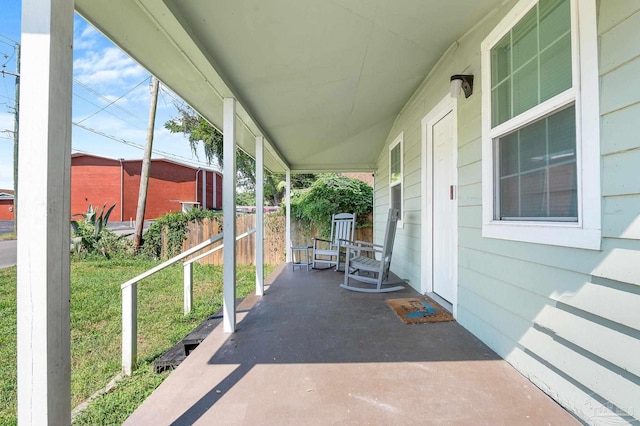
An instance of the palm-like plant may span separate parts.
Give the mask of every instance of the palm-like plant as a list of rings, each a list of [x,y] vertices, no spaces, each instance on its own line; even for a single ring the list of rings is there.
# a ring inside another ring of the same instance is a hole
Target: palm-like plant
[[[73,230],[72,243],[74,249],[77,253],[83,247],[89,251],[100,241],[104,229],[106,229],[110,215],[117,203],[106,209],[106,202],[99,211],[90,204],[86,213],[73,215],[82,217],[81,221],[72,220],[71,225]]]

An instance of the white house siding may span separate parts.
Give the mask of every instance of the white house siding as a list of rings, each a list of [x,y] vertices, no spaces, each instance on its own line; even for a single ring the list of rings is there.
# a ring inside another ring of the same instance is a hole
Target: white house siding
[[[414,288],[420,289],[420,185],[423,178],[420,161],[421,119],[447,94],[449,76],[458,73],[475,74],[474,94],[469,99],[460,98],[458,104],[458,295],[457,320],[538,386],[589,424],[613,424],[637,421],[640,417],[640,139],[640,3],[636,0],[602,0],[597,3],[599,44],[602,180],[602,246],[600,251],[576,249],[486,238],[482,238],[480,43],[516,2],[512,1],[480,23],[451,47],[397,118],[388,143],[404,131],[405,227],[397,232],[392,271],[409,280]],[[376,177],[376,238],[380,240],[388,204],[388,144],[379,159]]]

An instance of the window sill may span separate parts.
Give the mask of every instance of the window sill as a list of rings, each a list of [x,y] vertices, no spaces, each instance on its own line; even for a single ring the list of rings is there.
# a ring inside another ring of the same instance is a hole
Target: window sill
[[[483,223],[482,236],[486,238],[491,238],[549,245],[594,250],[601,250],[601,229],[586,229],[577,224],[555,223],[523,222],[517,223],[495,222]]]

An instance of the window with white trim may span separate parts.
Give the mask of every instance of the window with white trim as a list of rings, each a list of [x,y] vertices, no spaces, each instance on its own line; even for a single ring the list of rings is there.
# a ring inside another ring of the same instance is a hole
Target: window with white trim
[[[483,236],[548,244],[600,249],[599,130],[597,56],[597,38],[595,20],[595,0],[521,0],[482,44],[483,124]]]
[[[403,216],[403,136],[402,132],[390,146],[389,153],[389,180],[390,202],[390,207],[393,208],[398,209],[400,213],[398,224],[399,228],[403,226],[402,220]]]

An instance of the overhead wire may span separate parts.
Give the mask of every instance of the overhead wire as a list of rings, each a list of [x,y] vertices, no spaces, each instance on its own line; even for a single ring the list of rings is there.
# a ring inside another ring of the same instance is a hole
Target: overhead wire
[[[97,91],[86,84],[75,78],[74,77],[73,81],[80,86],[104,101],[108,103],[112,101],[111,100],[97,92]],[[119,109],[124,112],[144,122],[145,120],[139,117],[132,112],[117,104],[114,104],[114,107]]]
[[[150,77],[147,77],[128,91],[116,99],[111,101],[106,105],[100,109],[89,115],[78,122],[79,123],[81,123],[92,117],[105,110],[110,106],[115,104],[118,101],[129,94],[140,86],[144,83],[150,79]]]
[[[106,133],[89,127],[75,122],[73,122],[73,125],[90,132],[124,144],[137,149],[144,150],[145,148],[140,144],[115,136]],[[174,159],[182,162],[205,167],[214,168],[207,163],[197,160],[169,152],[156,149],[153,149],[153,153],[160,154],[169,159]]]
[[[10,56],[8,55],[5,56],[6,60],[5,61],[1,66],[2,68],[6,67],[7,64],[12,60],[15,55],[15,48],[14,51]]]
[[[20,44],[15,40],[14,40],[7,36],[2,34],[0,34],[0,38],[3,38],[10,41],[15,45]],[[4,44],[11,45],[5,41],[1,40],[0,41],[2,43],[6,43]]]
[[[102,132],[82,124],[84,122],[90,118],[104,111],[130,125],[138,126],[106,109],[112,106],[127,114],[127,115],[143,122],[144,120],[132,112],[117,104],[118,101],[132,92],[151,78],[150,76],[144,79],[127,92],[114,100],[108,98],[97,91],[87,84],[73,77],[73,82],[98,98],[107,103],[106,105],[81,120],[72,122],[73,125],[84,130],[137,149],[144,150],[144,147],[140,144]],[[161,155],[169,159],[173,159],[185,163],[198,166],[211,167],[208,163],[165,151],[154,149],[153,153]],[[11,61],[15,55],[18,42],[0,33],[0,43],[4,44],[13,48],[13,52],[9,55],[6,55],[5,65]],[[161,85],[162,92],[178,103],[185,104],[183,100],[179,98],[167,88]],[[73,95],[96,107],[100,106],[83,97],[74,91]],[[0,132],[0,138],[5,139],[12,140],[14,137],[4,135],[3,133],[12,133],[11,129]],[[4,98],[15,101],[13,98],[0,94]],[[73,148],[75,151],[88,153],[88,152]],[[4,40],[9,40],[11,43]]]
[[[134,123],[108,110],[105,110],[106,113],[111,115],[116,118],[128,124],[137,128],[141,129],[144,127],[139,123]],[[75,92],[72,95],[80,99],[89,104],[98,108],[101,108],[101,106],[82,96]]]

